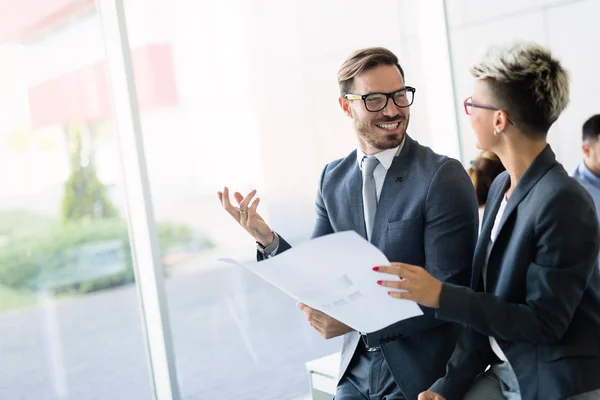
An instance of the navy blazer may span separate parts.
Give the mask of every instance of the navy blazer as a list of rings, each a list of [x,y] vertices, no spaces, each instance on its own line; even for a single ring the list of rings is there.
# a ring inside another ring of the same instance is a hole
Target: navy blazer
[[[434,153],[430,148],[422,146],[407,135],[402,151],[394,160],[386,175],[377,209],[371,242],[381,250],[390,261],[409,263],[422,266],[439,279],[459,285],[468,285],[470,281],[471,263],[478,230],[478,208],[472,183],[461,164],[456,160]],[[423,307],[424,315],[402,321],[380,331],[368,335],[369,346],[380,345],[390,369],[400,388],[409,399],[416,399],[418,393],[428,388],[435,380],[444,375],[445,366],[455,346],[459,330],[458,325],[436,319],[433,310]],[[323,170],[316,202],[317,220],[312,237],[317,237],[335,232],[353,230],[366,238],[362,198],[362,177],[355,150],[345,158],[331,162]],[[340,379],[344,374],[361,338],[358,331],[344,335]],[[289,249],[290,245],[281,237],[279,252]]]
[[[600,238],[594,204],[588,193],[572,178],[556,160],[553,152],[548,145],[526,171],[510,197],[500,223],[497,238],[490,252],[484,289],[482,274],[494,221],[503,197],[510,185],[510,177],[505,171],[492,184],[484,215],[482,229],[474,257],[471,289],[444,284],[440,299],[438,318],[467,325],[448,365],[447,374],[433,386],[432,390],[441,394],[448,400],[461,399],[476,378],[488,365],[500,361],[491,350],[487,336],[494,336],[514,369],[523,399],[551,400],[564,398],[600,388],[600,275],[597,263]]]

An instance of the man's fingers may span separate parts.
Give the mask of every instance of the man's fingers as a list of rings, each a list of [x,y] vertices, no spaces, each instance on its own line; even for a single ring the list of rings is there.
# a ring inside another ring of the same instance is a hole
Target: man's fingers
[[[239,192],[235,192],[233,195],[234,198],[238,204],[239,205],[242,201],[244,197]]]
[[[319,311],[312,308],[308,306],[303,303],[298,303],[298,307],[303,311],[307,319],[312,322],[322,325],[323,320],[324,320],[323,316],[326,315]]]
[[[316,330],[323,336],[324,332],[323,326],[321,322],[318,318],[315,318],[317,311],[308,306],[303,303],[297,303],[298,308],[302,310],[310,325]]]
[[[260,198],[258,196],[251,204],[248,209],[248,210],[253,212],[255,213],[260,202]]]
[[[307,318],[311,315],[312,311],[314,311],[312,308],[303,303],[297,303],[298,308],[304,313]]]
[[[256,194],[257,193],[256,189],[255,189],[250,192],[249,192],[247,196],[243,198],[243,199],[239,204],[240,211],[247,211],[249,203]]]
[[[312,309],[311,308],[310,318],[317,323],[321,325],[326,321],[325,314],[322,313],[322,312]]]
[[[236,208],[232,205],[231,205],[229,197],[229,189],[226,187],[224,187],[223,192],[219,192],[220,194],[219,196],[221,201],[222,207],[239,222],[239,214]]]
[[[324,337],[325,333],[324,329],[319,325],[313,322],[311,322],[309,321],[310,326],[317,331],[320,335]]]
[[[220,197],[223,208],[226,208],[231,205],[229,197],[229,189],[226,187],[224,187],[222,193],[218,192],[220,193]]]
[[[257,208],[260,202],[260,198],[257,197],[251,204],[248,208],[247,210],[248,216],[248,218],[254,218],[257,213]]]

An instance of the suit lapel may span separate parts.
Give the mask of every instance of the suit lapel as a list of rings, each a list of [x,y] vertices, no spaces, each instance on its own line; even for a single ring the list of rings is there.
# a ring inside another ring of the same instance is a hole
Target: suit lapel
[[[557,164],[554,152],[548,144],[545,149],[538,156],[522,176],[512,194],[508,200],[505,210],[499,223],[496,240],[492,246],[489,254],[491,255],[499,238],[502,234],[508,220],[515,211],[519,205],[531,190],[546,173],[550,169]],[[494,213],[487,214],[486,225],[486,230],[487,236],[484,237],[484,242],[477,246],[478,252],[484,255],[483,262],[489,262],[485,258],[487,246],[490,239],[491,230],[495,221],[499,206],[510,184],[510,178],[508,178],[504,188],[496,196],[494,204]],[[488,264],[487,277],[494,277],[490,269],[492,266]],[[494,287],[487,282],[488,291],[492,292]]]
[[[386,228],[393,205],[397,198],[399,193],[404,186],[408,178],[410,160],[413,153],[414,142],[407,134],[406,137],[404,147],[399,155],[395,157],[389,169],[386,174],[384,182],[378,203],[371,241],[377,247],[382,234]]]
[[[481,277],[483,267],[486,262],[487,252],[488,247],[494,222],[504,195],[510,184],[510,177],[506,174],[505,180],[501,185],[500,189],[494,194],[493,198],[490,196],[485,207],[484,219],[482,223],[481,229],[474,254],[473,269],[471,284],[472,289],[477,290]]]
[[[348,173],[345,186],[346,196],[348,200],[349,213],[352,220],[355,231],[364,238],[367,238],[364,218],[364,214],[362,196],[362,175],[356,159],[356,155],[354,153],[354,161]]]
[[[499,224],[497,236],[500,236],[502,230],[505,225],[507,220],[516,209],[520,203],[537,183],[546,173],[551,168],[557,163],[554,154],[549,145],[547,145],[545,149],[537,157],[518,182],[517,186],[508,200],[505,211]],[[506,189],[500,196],[500,201],[505,194]]]

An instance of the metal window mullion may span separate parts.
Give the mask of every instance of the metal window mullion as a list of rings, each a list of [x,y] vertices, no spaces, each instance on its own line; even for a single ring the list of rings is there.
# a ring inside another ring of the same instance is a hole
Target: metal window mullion
[[[463,148],[461,127],[460,120],[461,115],[460,108],[457,104],[456,76],[453,63],[454,59],[448,12],[447,0],[443,0],[443,5],[444,21],[445,41],[447,45],[450,74],[455,118],[456,137],[458,145],[458,160],[463,161],[463,155],[464,153]]]
[[[125,18],[123,0],[96,0],[98,7],[105,41],[106,61],[114,112],[117,126],[127,202],[128,222],[137,287],[146,337],[150,372],[156,400],[180,400],[168,313],[161,260],[145,158],[140,119]]]

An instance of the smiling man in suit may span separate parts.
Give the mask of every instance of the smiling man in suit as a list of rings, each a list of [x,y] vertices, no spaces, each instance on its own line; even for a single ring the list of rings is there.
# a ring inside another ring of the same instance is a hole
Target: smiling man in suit
[[[473,187],[462,165],[456,160],[437,154],[417,142],[406,133],[416,88],[405,85],[404,72],[393,53],[383,48],[369,48],[354,52],[342,65],[338,72],[339,102],[342,111],[353,120],[359,147],[346,157],[327,164],[322,172],[316,203],[317,219],[312,238],[340,231],[354,230],[380,249],[389,260],[422,265],[440,280],[459,285],[469,285],[470,268],[478,227],[477,204]],[[380,331],[368,334],[358,332],[323,313],[301,304],[301,308],[309,322],[323,337],[328,338],[344,335],[340,376],[335,400],[374,399],[413,399],[445,373],[446,364],[456,343],[459,326],[437,320],[431,309],[423,308],[424,315],[394,324]],[[245,197],[238,193],[233,193],[238,206],[231,205],[228,188],[217,194],[225,210],[257,240],[258,259],[274,256],[290,248],[289,244],[268,226],[257,212],[258,200],[255,189]]]

